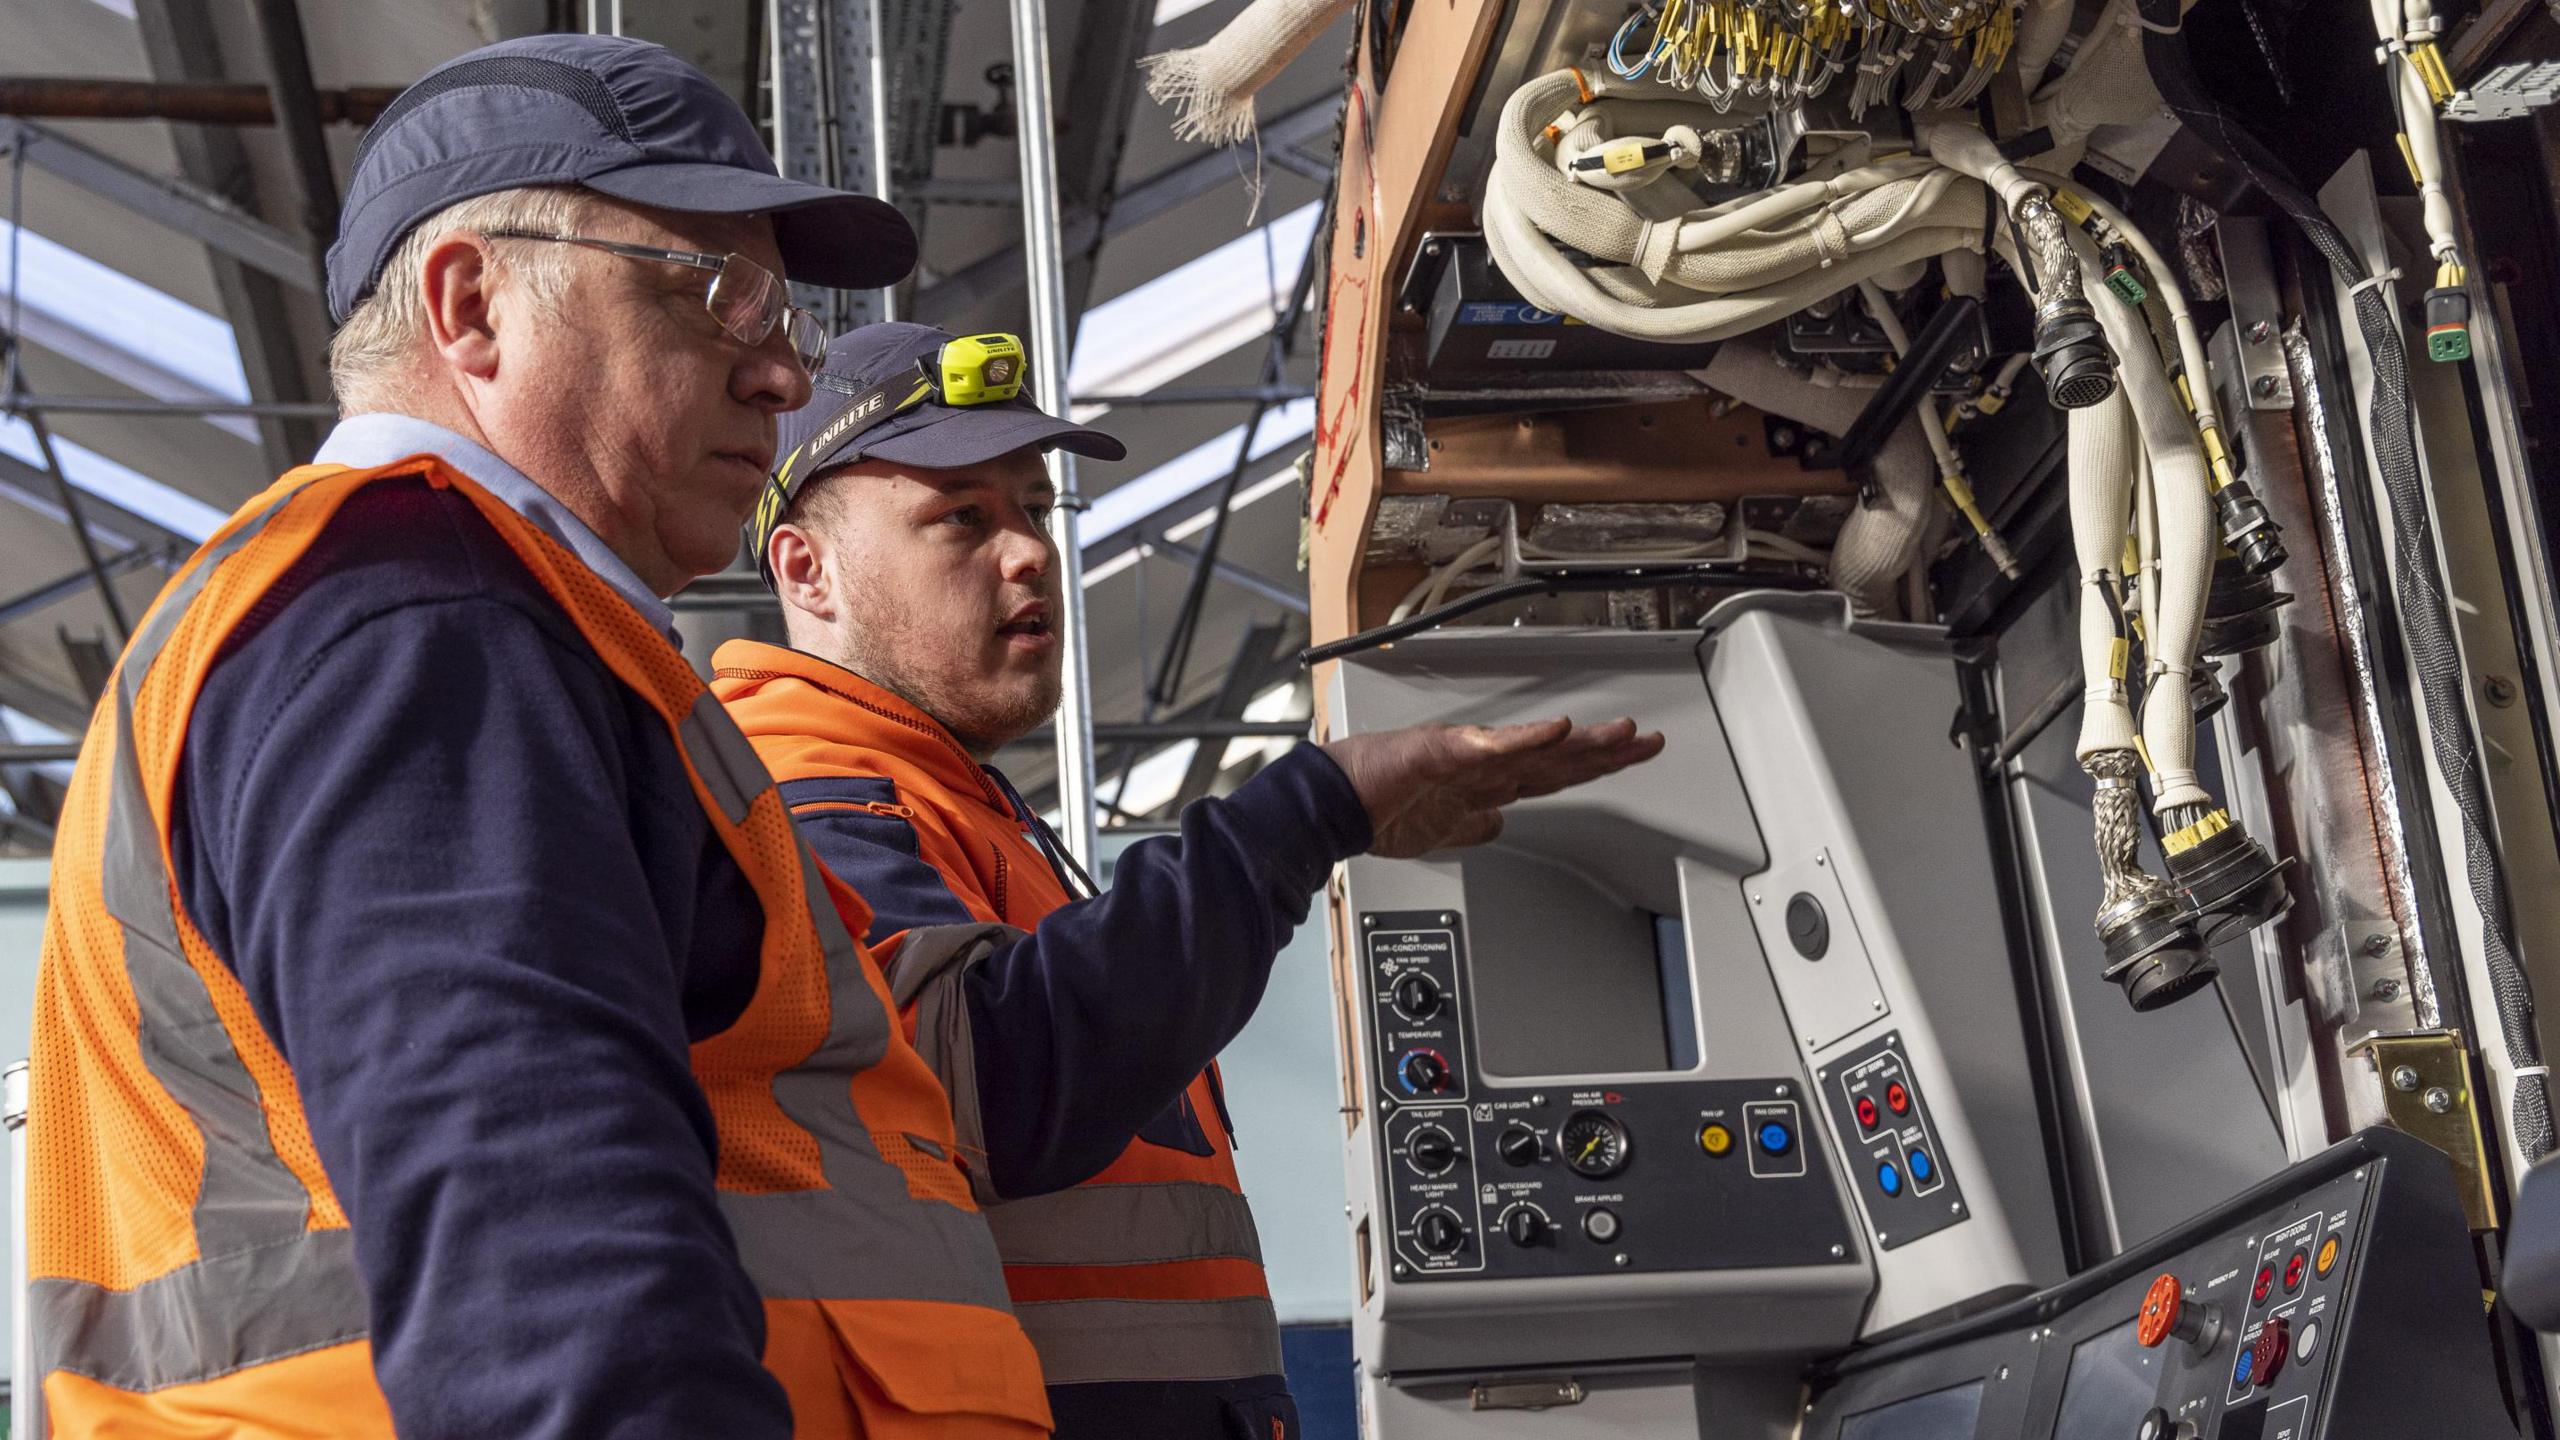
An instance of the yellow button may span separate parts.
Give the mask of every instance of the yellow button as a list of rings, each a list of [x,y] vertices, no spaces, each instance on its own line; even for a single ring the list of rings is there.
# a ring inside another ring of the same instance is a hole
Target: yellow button
[[[1702,1150],[1709,1155],[1719,1157],[1728,1153],[1734,1144],[1731,1132],[1724,1125],[1709,1123],[1700,1130],[1698,1139]]]
[[[2323,1277],[2330,1273],[2340,1254],[2340,1243],[2337,1237],[2331,1236],[2324,1240],[2317,1253],[2315,1263],[2316,1275]]]

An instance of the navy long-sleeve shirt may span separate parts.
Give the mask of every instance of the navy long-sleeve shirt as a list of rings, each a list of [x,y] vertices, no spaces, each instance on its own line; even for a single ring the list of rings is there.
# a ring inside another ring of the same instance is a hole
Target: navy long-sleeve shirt
[[[761,1363],[763,1314],[716,1203],[713,1122],[688,1066],[687,1046],[732,1024],[756,988],[762,917],[754,893],[704,817],[662,718],[616,679],[467,499],[398,479],[362,490],[216,662],[193,709],[172,820],[181,903],[242,984],[294,1073],[320,1159],[348,1216],[370,1305],[375,1368],[403,1437],[756,1437],[792,1433],[785,1396]]]
[[[764,752],[810,848],[876,912],[868,938],[878,943],[910,928],[996,918],[1024,922],[1027,932],[973,967],[965,980],[989,1173],[999,1194],[1014,1198],[1068,1187],[1101,1171],[1170,1106],[1252,1017],[1277,955],[1337,861],[1365,852],[1372,838],[1366,810],[1341,768],[1317,746],[1298,746],[1225,797],[1198,800],[1183,811],[1179,836],[1142,840],[1121,855],[1110,890],[1038,914],[987,891],[940,837],[968,837],[958,850],[981,854],[997,839],[1038,824],[999,773],[970,766],[942,729],[910,704],[844,670],[781,648],[735,641],[720,652],[715,690]],[[934,809],[931,854],[899,807]],[[1077,887],[1061,873],[1057,889],[1071,896]]]

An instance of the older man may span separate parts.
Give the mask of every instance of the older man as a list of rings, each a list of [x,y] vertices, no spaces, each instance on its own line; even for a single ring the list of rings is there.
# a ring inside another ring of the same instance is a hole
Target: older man
[[[126,651],[89,731],[58,844],[35,1033],[31,1262],[38,1361],[17,1395],[22,1418],[40,1395],[54,1435],[524,1437],[1038,1436],[1048,1425],[1034,1355],[1011,1314],[939,1086],[897,1030],[880,974],[854,939],[869,914],[811,864],[757,760],[670,642],[665,594],[727,561],[773,456],[776,416],[804,402],[819,335],[784,303],[783,272],[833,286],[879,286],[910,268],[914,236],[885,204],[779,179],[750,122],[708,79],[654,45],[548,36],[480,50],[428,74],[385,113],[361,147],[328,277],[345,419],[317,456],[241,509],[172,581]]]
[[[980,1176],[1017,1311],[1039,1351],[1061,1440],[1295,1440],[1299,1433],[1251,1215],[1238,1182],[1217,1054],[1254,1012],[1277,954],[1336,862],[1368,850],[1404,855],[1492,838],[1504,804],[1642,761],[1662,745],[1624,720],[1579,729],[1561,721],[1489,731],[1434,725],[1297,748],[1228,796],[1186,809],[1179,840],[1147,840],[1126,852],[1112,890],[1098,896],[989,757],[1046,719],[1059,700],[1058,571],[1046,524],[1054,498],[1040,455],[1052,445],[1116,461],[1116,440],[1046,415],[1018,397],[1026,358],[1011,336],[956,337],[918,325],[881,324],[836,339],[816,379],[818,399],[783,424],[784,463],[751,540],[784,604],[791,649],[736,641],[717,652],[714,687],[759,750],[816,853],[869,902],[874,941],[959,1106],[962,1144],[986,1156]],[[968,950],[947,942],[970,921],[1007,926]]]

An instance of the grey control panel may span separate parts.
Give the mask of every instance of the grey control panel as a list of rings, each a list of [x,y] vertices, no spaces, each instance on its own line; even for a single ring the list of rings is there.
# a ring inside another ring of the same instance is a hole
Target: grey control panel
[[[1476,1066],[1466,975],[1465,916],[1457,911],[1369,912],[1360,917],[1380,1119],[1375,1129],[1388,1212],[1388,1247],[1398,1275],[1409,1280],[1547,1276],[1860,1264],[1831,1166],[1816,1159],[1811,1098],[1795,1080],[1650,1076],[1608,1084],[1525,1084],[1488,1079]]]

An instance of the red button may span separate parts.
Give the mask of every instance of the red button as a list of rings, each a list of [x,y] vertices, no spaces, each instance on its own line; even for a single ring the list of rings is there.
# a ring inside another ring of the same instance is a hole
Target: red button
[[[2308,1264],[2307,1256],[2298,1250],[2287,1263],[2284,1274],[2284,1283],[2286,1291],[2290,1293],[2297,1291],[2303,1282]]]
[[[1874,1102],[1870,1097],[1861,1096],[1856,1101],[1855,1109],[1858,1120],[1862,1128],[1872,1130],[1879,1124],[1880,1115]]]
[[[1894,1114],[1899,1115],[1906,1114],[1910,1107],[1910,1096],[1904,1085],[1900,1081],[1889,1083],[1886,1093],[1887,1104]]]
[[[2256,1277],[2252,1292],[2253,1301],[2262,1302],[2267,1298],[2275,1282],[2276,1274],[2273,1264],[2262,1266]]]

